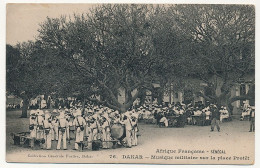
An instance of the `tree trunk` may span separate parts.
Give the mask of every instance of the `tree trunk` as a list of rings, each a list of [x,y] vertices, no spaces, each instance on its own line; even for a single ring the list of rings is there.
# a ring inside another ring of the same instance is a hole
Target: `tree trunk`
[[[164,89],[160,88],[159,87],[158,92],[157,102],[160,106],[162,104],[163,100],[163,93],[164,95],[163,90]],[[171,102],[171,101],[172,100],[168,101]]]
[[[216,101],[219,106],[219,108],[222,106],[226,107],[230,114],[232,115],[233,113],[233,107],[230,101],[230,97],[227,95],[222,95],[216,98],[218,99]]]
[[[126,112],[127,110],[125,103],[124,106],[123,104],[120,108],[120,112],[119,110],[120,114]]]
[[[139,96],[140,100],[140,105],[143,105],[145,101],[145,95],[146,97],[145,93],[145,89],[141,88],[143,89],[140,89],[140,93],[141,92]]]
[[[29,100],[27,98],[23,98],[23,102],[22,113],[21,118],[27,118],[27,109],[28,111]]]

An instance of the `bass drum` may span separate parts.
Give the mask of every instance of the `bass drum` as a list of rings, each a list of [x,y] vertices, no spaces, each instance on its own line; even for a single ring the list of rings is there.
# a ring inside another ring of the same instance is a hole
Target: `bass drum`
[[[119,123],[115,124],[114,123],[111,127],[111,137],[115,139],[121,140],[125,138],[126,137],[126,133],[125,126]]]

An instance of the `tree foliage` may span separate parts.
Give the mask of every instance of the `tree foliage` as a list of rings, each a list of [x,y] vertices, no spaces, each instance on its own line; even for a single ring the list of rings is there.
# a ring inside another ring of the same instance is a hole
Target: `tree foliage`
[[[27,117],[27,109],[29,101],[29,99],[39,94],[41,90],[42,84],[41,71],[39,71],[36,60],[33,56],[35,53],[36,49],[33,42],[26,42],[28,43],[23,43],[19,44],[15,47],[8,45],[6,47],[7,63],[7,67],[6,71],[7,75],[6,81],[7,89],[8,92],[20,97],[23,99],[24,106],[23,107],[23,112],[21,117]]]
[[[60,57],[69,62],[73,67],[73,72],[78,73],[86,85],[94,91],[98,93],[102,93],[102,97],[107,105],[122,111],[128,109],[139,94],[139,90],[143,87],[150,87],[152,79],[152,65],[156,63],[157,58],[153,50],[153,46],[150,34],[153,29],[152,25],[153,7],[145,5],[101,5],[88,14],[76,15],[72,18],[63,17],[56,19],[52,19],[48,18],[46,22],[41,25],[40,34],[38,38],[41,42],[51,50],[54,57]],[[120,104],[117,98],[123,88],[126,94],[126,100],[124,104]]]
[[[189,74],[205,82],[212,93],[208,95],[202,95],[207,99],[212,100],[220,105],[227,105],[232,103],[231,98],[231,89],[238,81],[238,80],[254,70],[253,64],[254,60],[255,14],[253,6],[247,5],[175,5],[170,8],[170,12],[175,20],[178,28],[185,34],[191,37],[192,52],[188,59],[193,61],[189,66],[190,70]]]
[[[254,7],[247,5],[178,5],[107,4],[94,7],[91,11],[78,15],[56,18],[47,18],[45,22],[40,24],[39,35],[34,43],[30,42],[18,45],[17,50],[10,49],[7,54],[12,58],[19,54],[19,63],[7,61],[7,69],[12,82],[17,76],[25,84],[20,86],[30,97],[34,95],[29,92],[47,94],[54,93],[60,96],[69,96],[77,93],[85,98],[103,103],[122,112],[129,108],[137,97],[141,97],[146,88],[154,90],[152,83],[160,83],[161,88],[157,90],[157,95],[163,96],[161,92],[166,91],[170,83],[174,83],[174,89],[181,90],[189,90],[189,92],[198,92],[203,88],[200,84],[202,80],[207,86],[206,91],[207,95],[200,93],[200,95],[217,102],[221,105],[231,103],[231,87],[241,78],[252,71],[252,62],[254,62],[254,38],[255,24]],[[126,100],[123,104],[118,101],[118,96],[124,91]],[[16,67],[12,64],[18,64],[22,69],[10,72],[9,67]],[[101,95],[101,100],[89,98],[93,95]],[[9,82],[14,89],[13,83]]]

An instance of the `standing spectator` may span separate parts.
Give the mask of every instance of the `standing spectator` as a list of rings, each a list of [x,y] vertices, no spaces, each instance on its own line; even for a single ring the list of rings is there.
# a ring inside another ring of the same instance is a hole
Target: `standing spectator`
[[[206,118],[206,109],[203,109],[201,114],[200,117],[200,124],[201,126],[205,126]]]
[[[215,125],[217,128],[218,132],[220,132],[220,113],[216,105],[214,105],[210,107],[210,111],[212,112],[212,116],[211,127],[211,131],[214,131]]]
[[[250,118],[249,117],[250,123],[250,131],[248,132],[254,132],[255,130],[255,107],[251,107]]]

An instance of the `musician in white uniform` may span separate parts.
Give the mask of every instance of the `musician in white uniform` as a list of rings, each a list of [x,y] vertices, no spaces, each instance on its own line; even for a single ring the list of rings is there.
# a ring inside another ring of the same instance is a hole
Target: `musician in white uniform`
[[[132,146],[132,128],[133,130],[132,124],[130,118],[128,118],[125,114],[123,117],[123,121],[120,121],[122,122],[120,123],[125,125],[126,133],[126,137],[125,137],[126,139],[127,147],[131,148]]]
[[[32,147],[33,149],[35,140],[36,139],[37,121],[36,111],[35,110],[31,110],[30,113],[29,124],[30,136],[31,140],[30,143],[30,147]]]
[[[45,148],[48,150],[52,149],[51,148],[52,141],[50,140],[52,140],[51,137],[52,139],[51,134],[52,125],[51,122],[51,117],[48,111],[45,111],[45,118],[43,122],[44,126],[44,134],[45,144]]]
[[[61,148],[61,141],[63,141],[63,150],[67,150],[67,143],[66,138],[67,140],[66,131],[68,129],[66,129],[68,126],[68,121],[66,120],[64,112],[61,112],[58,118],[59,118],[58,124],[59,130],[58,129],[59,134],[57,135],[59,135],[58,139],[57,150],[60,150]]]
[[[132,133],[132,146],[137,146],[138,141],[137,137],[138,127],[137,121],[138,123],[138,114],[137,113],[133,113],[131,117],[131,121],[133,126]]]
[[[36,139],[40,141],[40,146],[42,150],[44,146],[43,138],[44,140],[44,128],[43,124],[44,118],[44,113],[43,111],[38,109],[37,112],[37,130]]]
[[[58,129],[59,125],[58,127],[59,124],[58,119],[56,115],[57,114],[57,110],[55,108],[53,111],[52,119],[51,123],[52,121],[52,127],[53,125],[52,129],[51,134],[52,132],[52,140],[54,140],[58,141]]]
[[[99,128],[98,119],[99,118],[97,114],[95,114],[92,116],[92,120],[90,126],[91,131],[92,135],[92,141],[94,141],[98,139],[98,132]]]
[[[78,108],[75,114],[75,118],[73,122],[73,124],[76,128],[76,134],[75,145],[75,149],[78,150],[79,148],[79,144],[81,148],[83,147],[82,144],[83,146],[84,132],[84,128],[86,124],[85,120],[81,115],[81,110],[79,109]]]
[[[103,143],[103,147],[104,149],[108,149],[109,148],[109,144],[108,140],[109,141],[111,137],[110,132],[110,124],[107,118],[103,116],[101,118],[101,124],[100,124],[102,132],[102,137],[101,135]]]

